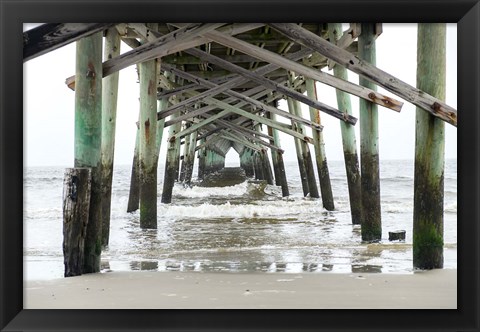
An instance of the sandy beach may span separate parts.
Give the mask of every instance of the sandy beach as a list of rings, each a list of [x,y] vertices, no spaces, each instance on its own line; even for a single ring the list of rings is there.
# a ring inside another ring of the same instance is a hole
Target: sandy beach
[[[457,269],[444,269],[407,274],[377,274],[361,273],[341,274],[321,273],[315,274],[301,273],[297,274],[283,273],[236,273],[168,272],[109,272],[52,280],[24,281],[24,309],[173,309],[222,308],[229,309],[273,309],[277,308],[292,309],[388,309],[457,309]]]

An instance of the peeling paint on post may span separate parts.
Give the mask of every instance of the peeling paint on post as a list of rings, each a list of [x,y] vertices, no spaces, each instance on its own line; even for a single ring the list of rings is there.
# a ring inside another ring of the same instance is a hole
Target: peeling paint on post
[[[340,121],[343,148],[349,196],[352,224],[361,224],[362,218],[362,205],[361,178],[359,164],[354,126],[343,121]],[[338,108],[342,112],[352,115],[352,111],[350,95],[336,88],[336,93]],[[342,35],[342,27],[340,23],[328,24],[329,35],[330,41],[337,41]],[[347,68],[339,65],[335,65],[333,71],[335,76],[346,81],[348,80]]]
[[[361,233],[363,241],[377,241],[381,240],[382,232],[380,197],[379,158],[378,135],[378,116],[377,105],[364,99],[360,99],[360,104],[361,166],[361,176],[362,198],[363,216]],[[361,34],[358,39],[358,47],[359,57],[368,63],[376,65],[375,28],[375,24],[371,23],[361,24]],[[362,77],[359,80],[360,85],[374,90],[377,87],[372,82]]]
[[[335,209],[328,167],[325,150],[325,146],[322,132],[312,129],[312,137],[314,141],[315,158],[316,160],[318,175],[323,206],[326,210],[331,211]],[[318,100],[314,79],[307,78],[306,80],[307,96],[314,100]],[[315,108],[309,107],[310,116],[310,120],[318,124],[321,124],[319,111]]]
[[[100,32],[77,41],[76,46],[75,120],[74,149],[74,167],[87,167],[91,168],[92,175],[89,218],[86,232],[83,273],[94,273],[100,271],[100,260],[102,245],[102,214],[101,165],[101,136],[102,114],[102,33]]]
[[[139,159],[140,181],[140,227],[143,229],[157,229],[157,223],[157,151],[156,141],[157,137],[157,95],[158,65],[156,59],[139,63],[140,91],[140,111],[139,124],[140,128],[139,143]],[[157,29],[158,25],[153,24],[148,28]]]
[[[117,72],[103,79],[102,86],[102,138],[101,142],[102,174],[102,190],[103,194],[102,205],[102,245],[107,246],[109,242],[111,202],[111,197],[113,170],[115,138],[116,121],[118,86],[119,73]],[[104,61],[114,58],[120,54],[120,37],[115,27],[107,30],[105,38],[104,57]]]
[[[414,186],[413,239],[413,264],[414,268],[428,269],[443,268],[443,254],[444,174],[445,123],[440,119],[436,118],[422,109],[417,108],[416,115],[415,169]],[[441,100],[445,100],[446,70],[446,27],[445,23],[437,24],[421,24],[418,27],[417,52],[417,88]]]

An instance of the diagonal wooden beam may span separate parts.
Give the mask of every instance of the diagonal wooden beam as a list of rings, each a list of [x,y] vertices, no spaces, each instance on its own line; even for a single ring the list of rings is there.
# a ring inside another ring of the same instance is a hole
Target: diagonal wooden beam
[[[114,23],[48,23],[24,32],[23,35],[23,62],[30,60],[71,43],[82,38],[104,30],[114,25]]]
[[[265,104],[253,98],[244,95],[244,94],[231,90],[227,90],[223,92],[230,96],[234,97],[243,101],[255,107],[264,112],[271,112],[289,119],[306,125],[310,127],[318,130],[322,130],[323,126],[303,118],[278,109],[274,107]],[[178,76],[192,81],[209,88],[216,88],[220,86],[212,82],[207,81],[186,72],[180,70],[170,65],[164,64],[163,67]],[[276,82],[273,83],[277,84]]]
[[[400,111],[403,103],[374,91],[347,81],[342,80],[334,76],[322,72],[293,61],[290,61],[277,54],[250,44],[234,37],[229,36],[217,31],[209,31],[203,35],[225,46],[233,48],[268,62],[274,63],[284,68],[326,84],[377,104],[396,111]],[[306,103],[308,105],[317,109],[322,110],[315,105]],[[305,103],[305,102],[293,96],[289,96],[291,97]],[[324,111],[328,114],[333,115],[328,112]],[[344,52],[349,52],[342,50]]]
[[[231,80],[215,88],[212,88],[206,91],[201,93],[193,98],[190,98],[177,105],[173,108],[166,110],[168,115],[175,113],[175,109],[180,108],[184,106],[192,104],[206,97],[213,96],[250,81],[249,78],[243,77],[242,75],[238,75],[237,78]],[[269,64],[253,71],[253,73],[260,75],[264,75],[279,68],[279,66]],[[302,50],[295,53],[287,56],[293,60],[297,60],[301,59],[311,53],[311,51]],[[185,53],[192,52],[192,50],[186,50]],[[262,85],[261,83],[258,85]]]
[[[190,40],[206,32],[218,28],[226,23],[216,23],[214,24],[189,24],[164,36],[148,42],[132,50],[112,59],[106,61],[103,65],[103,78],[115,72],[137,63],[164,56],[177,44]]]
[[[291,38],[300,44],[318,52],[338,63],[344,66],[348,69],[379,85],[385,89],[406,100],[448,123],[457,126],[457,110],[438,99],[400,80],[375,66],[364,61],[320,37],[302,28],[295,24],[279,23],[271,23],[270,25],[278,31]]]
[[[301,93],[287,87],[279,84],[256,73],[245,69],[239,66],[230,63],[219,58],[197,49],[191,49],[186,51],[187,52],[203,59],[211,63],[224,68],[228,70],[239,74],[272,90],[280,92],[288,96],[305,104],[351,124],[355,125],[357,119],[351,115],[347,115],[330,106],[311,99]],[[223,86],[219,86],[220,89]],[[214,88],[208,91],[216,89]]]

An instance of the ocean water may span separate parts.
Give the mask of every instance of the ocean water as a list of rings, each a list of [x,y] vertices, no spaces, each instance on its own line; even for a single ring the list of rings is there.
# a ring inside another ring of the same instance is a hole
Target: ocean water
[[[297,162],[286,162],[286,169],[291,197],[282,198],[280,187],[251,182],[238,168],[230,168],[201,182],[195,181],[193,187],[187,188],[178,183],[174,186],[172,204],[160,203],[164,165],[159,166],[158,230],[142,230],[139,226],[139,212],[127,213],[131,166],[116,166],[114,170],[110,238],[110,244],[102,253],[102,272],[143,270],[158,271],[217,271],[235,273],[247,272],[270,273],[280,272],[305,273],[412,273],[413,184],[414,164],[412,160],[387,160],[380,163],[382,218],[382,240],[378,243],[362,243],[360,227],[351,223],[347,185],[343,161],[328,161],[335,204],[335,212],[322,209],[321,199],[303,197]],[[62,228],[62,198],[64,167],[32,167],[24,170],[24,279],[51,279],[63,277]],[[457,160],[447,160],[445,169],[444,228],[444,268],[453,269],[457,267]],[[406,230],[406,241],[388,241],[388,231]]]

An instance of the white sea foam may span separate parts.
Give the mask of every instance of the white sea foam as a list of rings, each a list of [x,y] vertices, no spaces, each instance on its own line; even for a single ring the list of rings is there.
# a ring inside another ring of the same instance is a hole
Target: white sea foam
[[[186,205],[158,205],[158,211],[159,215],[172,218],[225,218],[271,218],[269,217],[284,218],[290,216],[295,216],[299,213],[316,213],[320,214],[324,211],[321,205],[316,202],[309,203],[305,201],[295,201],[291,202],[277,201],[268,202],[268,205],[245,204],[239,205],[234,205],[227,201],[226,203],[217,205],[208,203],[204,203],[198,206]]]
[[[180,185],[174,186],[174,195],[178,197],[193,198],[199,198],[215,196],[227,197],[236,196],[241,196],[247,193],[248,189],[248,182],[244,182],[233,186],[219,187],[206,187],[194,186],[191,188],[184,188]]]

